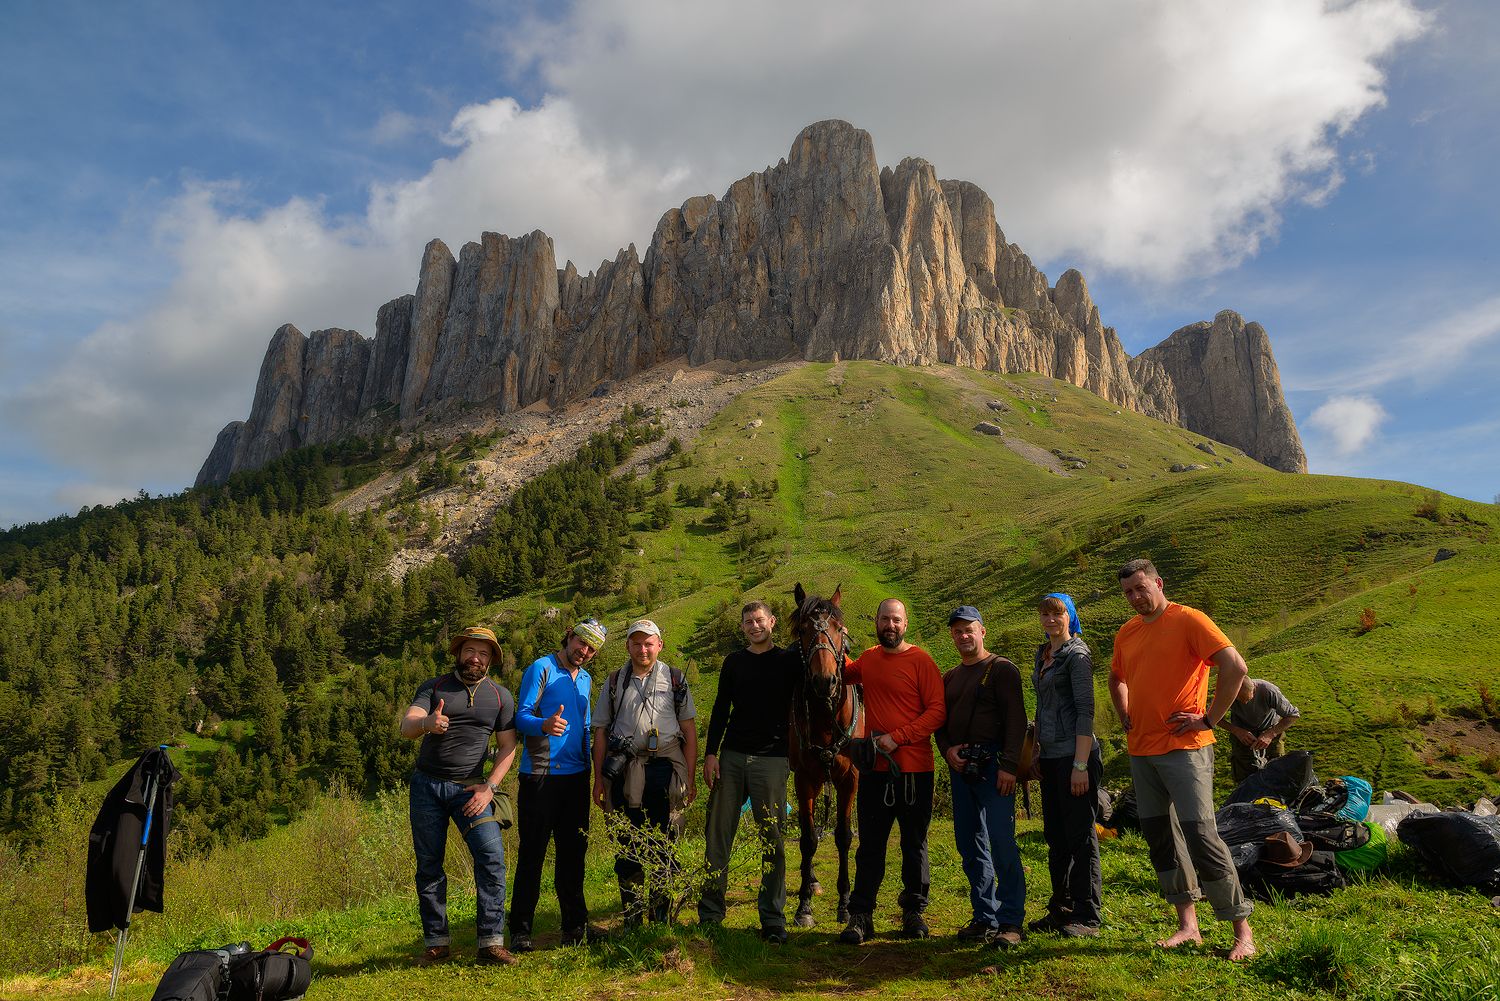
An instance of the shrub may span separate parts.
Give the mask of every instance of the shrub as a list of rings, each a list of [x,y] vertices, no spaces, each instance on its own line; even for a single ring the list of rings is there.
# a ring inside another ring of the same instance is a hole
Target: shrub
[[[1366,607],[1361,612],[1359,619],[1359,624],[1358,633],[1362,635],[1367,633],[1374,629],[1378,623],[1377,617],[1373,609]]]

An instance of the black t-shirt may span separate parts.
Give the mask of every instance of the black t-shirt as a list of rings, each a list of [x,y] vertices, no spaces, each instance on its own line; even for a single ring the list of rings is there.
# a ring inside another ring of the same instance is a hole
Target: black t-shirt
[[[796,653],[774,647],[767,652],[756,654],[745,648],[730,654],[724,661],[711,714],[705,753],[718,755],[721,743],[728,749],[755,756],[786,756],[788,752],[787,730],[793,690],[800,664]]]
[[[450,720],[449,730],[443,734],[426,734],[422,740],[416,767],[425,774],[438,779],[461,782],[479,775],[491,734],[515,728],[515,703],[510,692],[486,676],[473,686],[467,686],[452,672],[426,681],[418,689],[410,705],[429,713],[442,700],[444,704],[443,712]]]

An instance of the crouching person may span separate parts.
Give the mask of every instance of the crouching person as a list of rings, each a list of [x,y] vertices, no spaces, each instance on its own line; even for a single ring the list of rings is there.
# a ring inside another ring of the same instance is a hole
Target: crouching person
[[[595,802],[607,812],[619,809],[631,826],[652,839],[644,852],[622,846],[615,865],[627,927],[639,925],[648,914],[652,921],[666,922],[670,915],[669,885],[673,863],[665,842],[677,834],[681,825],[673,821],[696,797],[697,741],[694,704],[682,673],[657,659],[663,645],[659,628],[650,620],[638,620],[627,627],[628,664],[612,672],[598,694],[592,714],[595,734],[593,749]],[[651,867],[649,886],[645,862]]]
[[[483,627],[469,627],[454,637],[449,650],[457,660],[453,671],[422,683],[400,724],[401,736],[422,741],[410,780],[409,811],[416,865],[416,886],[425,947],[419,961],[426,963],[442,962],[450,957],[450,937],[447,916],[447,879],[444,866],[448,824],[456,823],[473,857],[477,904],[477,963],[509,966],[517,961],[504,947],[505,865],[503,838],[492,804],[515,753],[514,702],[510,692],[489,678],[489,668],[500,652],[494,632]],[[486,778],[481,771],[492,734],[496,740],[497,756]]]

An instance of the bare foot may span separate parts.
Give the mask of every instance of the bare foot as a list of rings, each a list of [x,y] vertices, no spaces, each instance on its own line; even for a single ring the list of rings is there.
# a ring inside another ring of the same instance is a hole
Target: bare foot
[[[1244,961],[1255,955],[1256,949],[1253,940],[1249,935],[1235,938],[1233,946],[1226,956],[1230,962],[1239,962]]]
[[[1201,934],[1197,928],[1181,928],[1175,933],[1165,940],[1160,940],[1155,944],[1164,949],[1174,949],[1189,943],[1201,945],[1202,941]]]

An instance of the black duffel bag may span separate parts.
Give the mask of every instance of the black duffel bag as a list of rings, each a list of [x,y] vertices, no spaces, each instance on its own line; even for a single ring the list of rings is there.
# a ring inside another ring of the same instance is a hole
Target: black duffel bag
[[[1301,895],[1326,895],[1347,886],[1347,880],[1337,865],[1334,853],[1318,850],[1311,853],[1307,861],[1296,867],[1281,866],[1262,860],[1240,873],[1244,891],[1254,899],[1269,902],[1276,896],[1291,898]]]
[[[274,942],[264,950],[236,955],[230,959],[228,977],[228,1001],[294,1001],[303,997],[311,981],[311,961],[313,950],[306,939],[288,936]]]
[[[1413,813],[1402,819],[1397,828],[1397,839],[1414,850],[1430,873],[1459,886],[1476,888],[1488,895],[1500,894],[1500,815],[1483,816],[1468,812],[1447,811],[1439,813]]]
[[[1364,824],[1344,820],[1331,813],[1315,812],[1298,812],[1297,821],[1307,839],[1313,842],[1317,849],[1336,853],[1361,848],[1370,840],[1370,829]]]
[[[1252,774],[1239,784],[1225,801],[1225,805],[1250,802],[1262,798],[1272,798],[1289,805],[1295,804],[1305,789],[1318,782],[1312,766],[1311,751],[1292,751],[1268,762],[1264,768]]]

